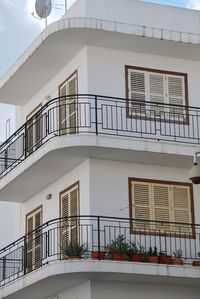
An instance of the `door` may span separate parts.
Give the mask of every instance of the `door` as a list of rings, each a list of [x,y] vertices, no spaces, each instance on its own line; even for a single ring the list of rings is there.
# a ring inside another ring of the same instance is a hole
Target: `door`
[[[26,228],[27,240],[26,246],[27,252],[27,258],[26,262],[27,272],[29,272],[40,267],[42,262],[42,234],[41,230],[36,231],[36,230],[42,223],[42,207],[40,207],[30,213],[26,216]]]
[[[77,183],[60,193],[60,217],[62,218],[61,223],[61,232],[60,236],[61,240],[61,251],[63,257],[64,253],[66,246],[72,243],[78,243],[79,241],[79,218],[77,217],[79,214],[79,184]]]
[[[77,96],[73,96],[77,94],[77,73],[75,73],[66,80],[59,88],[59,96],[61,97],[60,101],[59,110],[59,125],[60,133],[61,135],[66,134],[72,134],[77,132],[77,111],[78,107],[77,102]]]

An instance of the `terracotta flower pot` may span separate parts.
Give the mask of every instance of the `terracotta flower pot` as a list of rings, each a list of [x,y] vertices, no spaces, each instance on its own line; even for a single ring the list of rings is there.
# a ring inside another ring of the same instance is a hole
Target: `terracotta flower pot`
[[[158,263],[159,257],[157,256],[155,256],[151,255],[153,256],[148,256],[148,262],[153,263]]]
[[[142,262],[142,255],[140,254],[132,254],[131,257],[131,261],[136,262]]]
[[[112,253],[112,260],[120,261],[124,261],[126,258],[126,254],[118,253]]]
[[[193,266],[200,267],[200,261],[193,261]]]
[[[105,252],[103,251],[92,251],[91,254],[91,258],[93,259],[104,260],[105,258]]]
[[[182,259],[180,258],[173,258],[172,260],[172,264],[177,265],[182,265],[183,263]]]
[[[172,259],[171,256],[165,255],[160,255],[159,258],[159,263],[164,264],[171,264],[172,263]]]

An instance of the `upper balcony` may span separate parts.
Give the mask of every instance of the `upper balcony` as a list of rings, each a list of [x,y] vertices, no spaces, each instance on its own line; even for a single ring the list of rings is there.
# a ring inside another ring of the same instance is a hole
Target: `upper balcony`
[[[200,269],[192,266],[192,262],[200,263],[198,254],[200,249],[199,236],[200,225],[193,224],[151,221],[135,219],[99,216],[74,216],[54,219],[46,223],[4,248],[0,252],[0,298],[30,299],[35,298],[35,291],[37,288],[38,299],[54,295],[61,290],[70,288],[87,280],[107,280],[127,282],[139,281],[149,283],[155,283],[159,282],[163,284],[190,285],[199,285]],[[115,253],[120,253],[120,258],[116,259]],[[175,255],[180,257],[175,260]]]
[[[144,102],[125,99],[94,95],[71,95],[51,100],[36,113],[6,141],[0,147],[0,182],[1,196],[2,200],[18,201],[22,202],[77,165],[86,158],[90,157],[108,159],[113,159],[125,161],[135,161],[143,163],[163,165],[177,165],[183,167],[189,167],[195,147],[200,145],[200,108],[185,106],[164,104],[153,102]],[[23,190],[19,185],[23,179]]]

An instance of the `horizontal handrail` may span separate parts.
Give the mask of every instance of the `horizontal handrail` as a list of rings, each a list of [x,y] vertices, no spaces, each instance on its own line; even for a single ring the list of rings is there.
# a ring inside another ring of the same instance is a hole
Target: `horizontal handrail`
[[[0,146],[0,178],[7,174],[24,160],[31,155],[49,140],[56,137],[70,134],[89,134],[118,136],[132,138],[139,138],[160,140],[183,143],[200,144],[200,107],[184,106],[172,104],[153,102],[136,101],[136,100],[117,97],[89,94],[77,94],[75,95],[69,95],[62,97],[58,97],[49,101],[42,107],[2,144]]]
[[[171,256],[175,252],[181,252],[184,260],[193,260],[198,259],[198,255],[200,251],[200,225],[192,223],[184,223],[136,219],[121,217],[116,217],[89,215],[79,215],[75,216],[51,219],[37,228],[0,250],[0,286],[3,286],[16,279],[39,268],[56,260],[61,262],[70,256],[66,247],[75,244],[85,247],[85,254],[83,251],[81,255],[84,259],[91,258],[93,251],[103,251],[107,254],[106,258],[110,259],[110,245],[121,236],[128,247],[133,243],[139,249],[143,248],[143,254],[148,255],[149,248],[157,248],[158,252],[164,252]]]

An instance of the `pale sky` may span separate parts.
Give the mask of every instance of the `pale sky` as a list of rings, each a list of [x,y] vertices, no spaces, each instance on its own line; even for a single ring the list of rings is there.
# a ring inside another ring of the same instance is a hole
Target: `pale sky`
[[[0,78],[12,65],[16,60],[44,28],[45,24],[44,20],[39,20],[32,16],[32,14],[35,10],[35,0],[0,0]],[[11,118],[11,129],[14,130],[14,115],[12,107],[7,107],[4,105],[0,105],[0,140],[5,139],[5,123],[8,118]],[[150,2],[186,7],[193,9],[200,9],[200,0],[145,0],[146,2]],[[65,13],[65,0],[52,0],[52,11],[48,19],[48,24],[58,19]],[[68,8],[77,0],[66,0]]]

